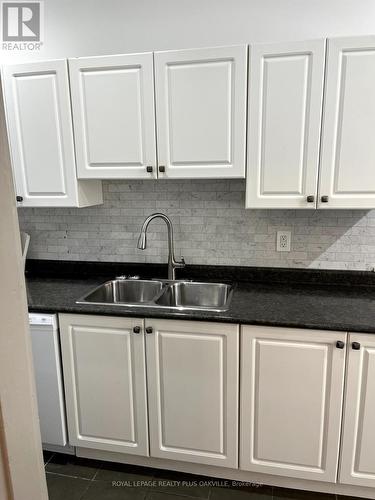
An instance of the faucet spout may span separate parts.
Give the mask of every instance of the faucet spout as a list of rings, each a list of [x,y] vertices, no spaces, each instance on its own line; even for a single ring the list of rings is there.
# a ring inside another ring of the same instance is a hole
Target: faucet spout
[[[169,251],[168,258],[168,280],[175,280],[175,269],[185,267],[185,262],[182,256],[180,260],[176,260],[174,252],[173,226],[170,219],[165,214],[161,213],[154,213],[147,217],[144,222],[142,226],[137,245],[138,249],[146,250],[147,244],[147,236],[146,236],[149,223],[156,218],[161,218],[166,223],[168,231],[168,247]]]
[[[146,249],[147,245],[147,241],[146,230],[143,230],[143,227],[139,237],[137,245],[137,248],[142,250]]]

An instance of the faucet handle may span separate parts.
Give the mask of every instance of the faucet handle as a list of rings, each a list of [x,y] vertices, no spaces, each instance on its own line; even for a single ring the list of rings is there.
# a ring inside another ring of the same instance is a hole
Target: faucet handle
[[[139,280],[140,278],[140,276],[138,275],[119,275],[121,276],[116,276],[115,280]]]
[[[186,263],[185,264],[185,260],[183,256],[181,256],[180,259],[180,261],[178,261],[178,267],[185,267]]]

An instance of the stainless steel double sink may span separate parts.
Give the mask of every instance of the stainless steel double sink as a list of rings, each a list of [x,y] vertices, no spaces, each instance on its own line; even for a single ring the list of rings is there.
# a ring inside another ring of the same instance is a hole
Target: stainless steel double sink
[[[78,304],[113,305],[127,307],[151,307],[163,309],[188,310],[226,311],[229,307],[233,292],[233,285],[220,283],[181,281],[145,280],[139,279],[115,279],[100,285],[77,301]]]

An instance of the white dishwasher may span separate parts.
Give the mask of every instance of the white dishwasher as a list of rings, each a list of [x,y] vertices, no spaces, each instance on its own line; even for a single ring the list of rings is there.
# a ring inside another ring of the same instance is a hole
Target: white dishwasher
[[[38,314],[30,313],[29,317],[30,331],[31,335],[38,406],[42,441],[44,449],[50,449],[56,451],[64,450],[66,453],[73,449],[68,444],[66,421],[64,392],[63,387],[63,378],[61,365],[60,346],[58,324],[56,315],[50,314]]]

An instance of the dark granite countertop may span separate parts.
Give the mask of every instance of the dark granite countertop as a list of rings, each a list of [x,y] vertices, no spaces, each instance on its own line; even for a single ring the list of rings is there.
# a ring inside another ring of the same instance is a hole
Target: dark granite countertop
[[[322,271],[255,268],[236,268],[216,266],[189,266],[177,277],[218,281],[231,281],[236,283],[235,289],[229,310],[224,312],[192,311],[176,311],[164,309],[76,304],[77,300],[96,286],[120,274],[139,274],[143,278],[166,276],[166,266],[127,264],[106,265],[93,263],[75,263],[47,261],[29,261],[27,267],[27,287],[29,308],[30,312],[57,312],[88,314],[113,315],[119,316],[214,321],[234,323],[320,329],[375,333],[375,274],[368,272]]]

